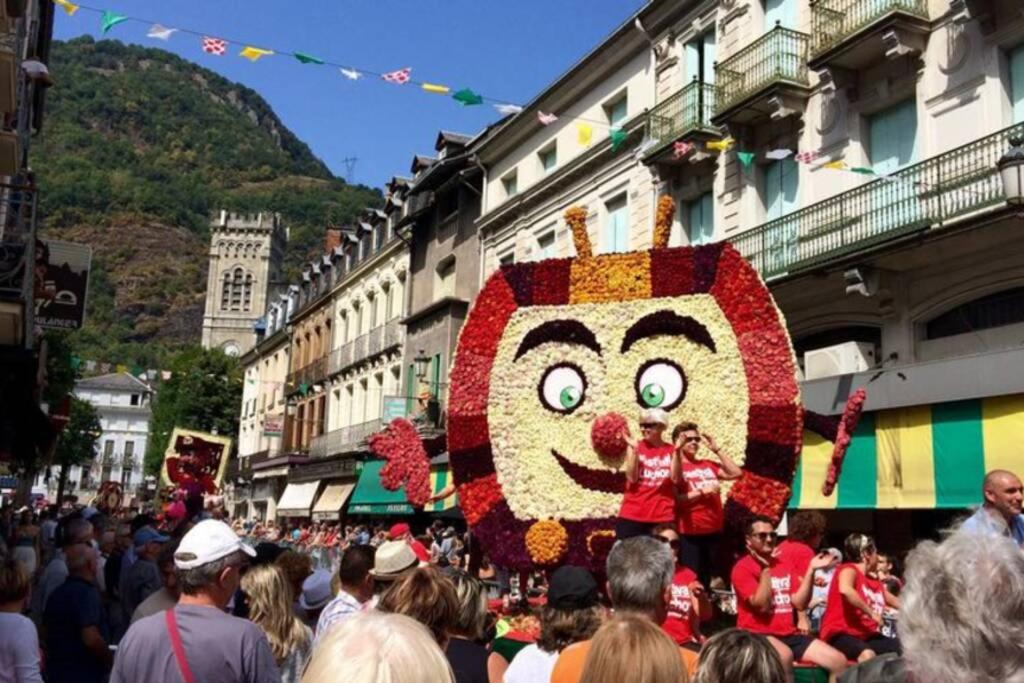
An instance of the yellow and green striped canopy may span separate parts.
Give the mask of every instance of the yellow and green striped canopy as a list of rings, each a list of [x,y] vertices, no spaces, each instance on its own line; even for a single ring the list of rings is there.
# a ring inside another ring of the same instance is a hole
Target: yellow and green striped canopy
[[[960,401],[879,411],[864,414],[853,437],[836,491],[827,499],[820,493],[831,458],[832,444],[806,431],[803,450],[795,478],[790,507],[808,509],[907,509],[964,508],[981,503],[981,482],[986,472],[996,468],[1020,472],[1024,467],[1024,394]]]
[[[434,466],[431,470],[430,479],[432,492],[436,494],[442,491],[453,480],[450,466]],[[444,499],[428,504],[424,508],[424,512],[442,512],[454,508],[457,504],[457,492]]]

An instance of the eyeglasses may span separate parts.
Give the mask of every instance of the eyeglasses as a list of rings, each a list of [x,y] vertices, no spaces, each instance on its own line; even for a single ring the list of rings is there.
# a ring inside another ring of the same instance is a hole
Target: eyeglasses
[[[678,548],[680,544],[679,539],[670,539],[659,535],[654,537],[661,542],[668,545],[673,548]]]
[[[761,532],[749,534],[751,537],[763,541],[776,541],[778,537],[777,532]]]

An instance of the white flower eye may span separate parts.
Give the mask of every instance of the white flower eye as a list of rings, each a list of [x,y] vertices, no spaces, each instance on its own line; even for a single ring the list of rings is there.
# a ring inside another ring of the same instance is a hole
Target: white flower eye
[[[672,361],[659,359],[646,362],[638,373],[635,386],[638,403],[645,408],[658,408],[669,410],[679,405],[685,396],[687,384],[685,375],[680,367]]]
[[[546,408],[555,412],[566,414],[573,412],[583,402],[587,385],[585,376],[579,368],[571,364],[561,364],[548,369],[544,374],[538,387],[540,399]]]

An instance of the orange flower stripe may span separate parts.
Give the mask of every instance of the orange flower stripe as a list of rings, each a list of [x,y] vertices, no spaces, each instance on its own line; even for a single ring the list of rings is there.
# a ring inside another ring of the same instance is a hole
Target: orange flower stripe
[[[564,217],[567,224],[571,231],[578,258],[591,258],[592,252],[586,225],[587,211],[584,207],[572,207],[565,212]]]
[[[568,547],[568,534],[565,528],[558,522],[554,520],[542,520],[531,525],[526,535],[526,546],[534,562],[540,565],[549,565],[558,562],[564,555]]]
[[[675,203],[671,196],[663,195],[658,200],[653,238],[653,245],[654,249],[662,249],[667,247],[669,242],[675,210]]]

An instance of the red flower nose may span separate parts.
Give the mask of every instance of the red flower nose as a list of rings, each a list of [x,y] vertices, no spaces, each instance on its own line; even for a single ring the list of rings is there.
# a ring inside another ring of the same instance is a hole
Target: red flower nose
[[[608,413],[598,417],[592,424],[591,437],[593,446],[598,455],[604,459],[613,459],[620,458],[625,454],[627,443],[623,436],[623,432],[628,431],[628,423],[625,417],[616,413]]]

